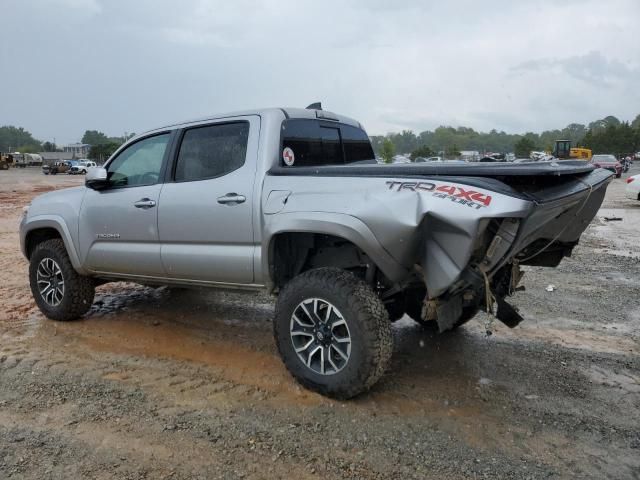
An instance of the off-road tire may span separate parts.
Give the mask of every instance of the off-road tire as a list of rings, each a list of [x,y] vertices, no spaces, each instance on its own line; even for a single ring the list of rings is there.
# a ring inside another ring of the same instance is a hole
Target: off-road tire
[[[31,291],[38,307],[47,318],[59,321],[68,321],[78,319],[89,310],[93,302],[95,293],[95,285],[93,279],[81,275],[76,272],[72,265],[62,239],[51,239],[42,242],[36,246],[30,258],[29,275]],[[51,306],[45,301],[39,291],[37,284],[37,270],[40,263],[44,258],[51,258],[59,265],[64,281],[65,286],[63,298],[58,306]]]
[[[281,357],[286,367],[295,379],[305,387],[326,396],[341,399],[348,399],[368,390],[381,378],[389,363],[393,348],[393,341],[390,322],[383,303],[366,283],[352,273],[336,268],[320,268],[305,272],[294,278],[282,289],[276,304],[274,324],[274,338]],[[295,352],[290,333],[292,315],[300,303],[311,298],[318,298],[330,303],[340,311],[349,329],[351,340],[351,353],[346,365],[339,371],[330,375],[324,375],[317,373],[305,365]]]

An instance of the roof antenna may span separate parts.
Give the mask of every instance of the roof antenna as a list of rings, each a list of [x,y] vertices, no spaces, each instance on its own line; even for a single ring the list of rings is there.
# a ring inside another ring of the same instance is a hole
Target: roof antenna
[[[306,109],[321,110],[322,110],[322,107],[321,102],[315,102],[317,103],[313,103],[306,107]]]

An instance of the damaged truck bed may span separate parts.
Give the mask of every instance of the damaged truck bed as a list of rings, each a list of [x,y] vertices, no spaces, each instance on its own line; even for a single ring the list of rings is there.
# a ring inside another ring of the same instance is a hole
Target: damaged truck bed
[[[74,320],[89,311],[97,284],[121,279],[145,284],[244,289],[266,289],[277,296],[273,335],[287,369],[303,385],[324,394],[346,399],[370,388],[385,371],[393,349],[390,323],[406,314],[424,326],[444,331],[460,326],[482,309],[493,310],[501,321],[513,327],[523,319],[504,300],[517,289],[521,265],[555,266],[571,252],[602,202],[611,173],[580,162],[552,162],[528,164],[438,164],[376,165],[368,136],[357,121],[314,107],[309,109],[269,109],[221,115],[160,128],[127,141],[102,168],[88,169],[85,187],[52,192],[36,198],[23,217],[20,230],[21,248],[30,263],[30,284],[37,306],[52,320]]]
[[[318,209],[351,216],[366,226],[371,239],[371,245],[360,244],[383,275],[377,285],[389,310],[397,315],[404,310],[417,320],[425,323],[436,321],[441,332],[456,327],[473,316],[480,308],[494,311],[493,304],[497,306],[496,317],[512,328],[523,319],[503,300],[515,291],[521,276],[519,265],[556,267],[564,256],[568,256],[601,205],[612,173],[579,161],[559,161],[524,164],[448,164],[358,165],[307,167],[294,169],[278,168],[271,170],[266,182],[274,189],[284,188],[282,181],[289,186],[289,195],[281,213],[312,210],[318,215]],[[420,309],[415,307],[416,297],[424,297]]]

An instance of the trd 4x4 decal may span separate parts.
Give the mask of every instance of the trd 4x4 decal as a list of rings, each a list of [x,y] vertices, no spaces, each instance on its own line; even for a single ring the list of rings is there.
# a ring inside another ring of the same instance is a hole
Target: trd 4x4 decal
[[[433,197],[440,198],[447,198],[456,203],[462,204],[474,208],[479,209],[490,205],[492,197],[482,193],[455,185],[442,185],[438,186],[429,182],[409,182],[387,181],[389,190],[398,191],[407,190],[416,192],[431,192]]]

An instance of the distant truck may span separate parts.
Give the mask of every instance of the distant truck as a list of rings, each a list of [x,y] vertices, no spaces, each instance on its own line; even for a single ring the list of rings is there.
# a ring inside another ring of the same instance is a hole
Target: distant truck
[[[19,152],[14,152],[9,154],[9,156],[13,161],[12,166],[16,168],[24,168],[28,165],[25,159],[25,154],[23,154]]]
[[[69,161],[61,161],[59,162],[54,162],[50,164],[46,164],[42,166],[42,170],[43,174],[47,175],[51,174],[52,175],[60,174],[69,172],[73,164]]]
[[[7,170],[11,167],[17,167],[24,168],[27,166],[38,166],[42,165],[43,161],[42,157],[38,154],[32,154],[26,153],[14,152],[12,153],[0,153],[0,170]]]
[[[24,156],[25,163],[29,166],[41,166],[43,162],[42,156],[38,154],[30,153],[26,154],[23,154]]]
[[[98,166],[94,161],[84,159],[86,160],[81,160],[77,162],[77,164],[72,165],[70,169],[67,173],[75,175],[76,174],[86,174],[89,169]]]

